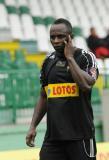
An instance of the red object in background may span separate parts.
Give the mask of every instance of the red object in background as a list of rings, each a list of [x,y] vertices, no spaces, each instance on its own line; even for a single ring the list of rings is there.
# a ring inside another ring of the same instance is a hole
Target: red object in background
[[[109,50],[107,48],[103,47],[98,47],[95,51],[97,59],[98,58],[104,58],[109,57]]]

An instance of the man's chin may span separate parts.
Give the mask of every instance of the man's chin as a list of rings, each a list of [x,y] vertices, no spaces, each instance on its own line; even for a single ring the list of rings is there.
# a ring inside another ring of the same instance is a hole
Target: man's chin
[[[63,47],[61,46],[62,47],[58,46],[53,48],[58,52],[61,53],[65,52],[64,51],[64,45]]]

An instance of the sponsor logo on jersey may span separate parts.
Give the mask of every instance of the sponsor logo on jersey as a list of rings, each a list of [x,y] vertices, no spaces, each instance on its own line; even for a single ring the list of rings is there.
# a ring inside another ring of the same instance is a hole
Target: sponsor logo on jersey
[[[60,83],[58,84],[50,84],[47,86],[45,88],[47,95],[48,98],[52,98],[65,97],[75,97],[79,96],[79,91],[78,87],[76,83]]]

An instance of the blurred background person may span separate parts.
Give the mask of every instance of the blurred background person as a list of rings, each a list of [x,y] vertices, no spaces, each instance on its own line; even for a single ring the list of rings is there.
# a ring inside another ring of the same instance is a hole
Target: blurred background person
[[[92,50],[93,54],[94,52],[96,56],[98,58],[104,58],[109,57],[109,52],[106,46],[105,40],[102,38],[100,38],[96,31],[97,30],[93,27],[91,27],[90,30],[90,34],[86,40],[88,46],[91,52]]]

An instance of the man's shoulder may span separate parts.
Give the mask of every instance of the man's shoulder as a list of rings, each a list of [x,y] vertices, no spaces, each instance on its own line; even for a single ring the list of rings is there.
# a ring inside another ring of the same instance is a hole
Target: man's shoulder
[[[95,54],[92,52],[91,51],[82,49],[82,54],[83,56],[86,60],[90,67],[90,65],[93,67],[97,68],[97,60]]]
[[[55,52],[51,52],[53,53],[48,54],[45,59],[44,61],[52,60],[55,59]]]
[[[87,49],[77,48],[77,51],[84,56],[88,56],[91,57],[89,56],[93,57],[92,56],[96,58],[94,53],[90,51]]]
[[[86,49],[87,50],[84,49],[78,48],[76,49],[77,55],[77,56],[81,61],[85,59],[87,62],[92,62],[96,61],[96,57],[94,53]]]
[[[75,47],[74,50],[75,48],[75,53],[77,54],[78,52],[78,55],[84,54],[88,54],[89,52],[89,51],[84,49]]]
[[[53,53],[48,54],[45,58],[42,64],[42,68],[46,68],[45,67],[47,64],[47,62],[48,64],[50,60],[54,60],[55,58],[55,52],[51,52]]]
[[[75,56],[79,58],[83,58],[81,57],[85,55],[88,54],[88,51],[81,48],[79,48],[75,47]]]
[[[82,54],[94,60],[96,59],[96,57],[94,53],[88,50],[86,50],[82,49]]]
[[[47,55],[47,59],[55,59],[56,53],[57,52],[53,52]]]

